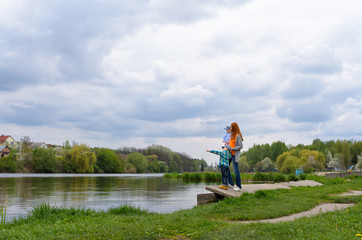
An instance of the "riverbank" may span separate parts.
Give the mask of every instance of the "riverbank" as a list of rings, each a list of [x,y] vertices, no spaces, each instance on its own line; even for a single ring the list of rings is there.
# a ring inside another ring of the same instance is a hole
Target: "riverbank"
[[[29,217],[1,225],[0,239],[152,239],[312,239],[355,239],[355,234],[361,234],[362,224],[360,220],[362,213],[362,196],[347,195],[343,196],[336,196],[351,190],[362,191],[362,177],[332,181],[319,177],[324,185],[315,187],[292,187],[291,189],[263,190],[253,193],[244,193],[240,198],[229,198],[217,203],[199,206],[187,210],[183,210],[168,214],[149,213],[140,209],[124,206],[104,212],[82,209],[66,209],[52,208],[46,205],[36,208]],[[322,203],[347,203],[356,205],[345,210],[324,213],[308,218],[302,218],[291,222],[269,223],[235,224],[235,221],[257,220],[275,218],[286,216],[312,209]]]

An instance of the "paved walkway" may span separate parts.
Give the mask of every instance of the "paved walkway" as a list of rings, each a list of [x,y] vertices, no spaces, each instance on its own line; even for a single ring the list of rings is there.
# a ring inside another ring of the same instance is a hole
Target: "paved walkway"
[[[239,221],[236,223],[252,223],[265,222],[274,223],[279,222],[292,221],[299,218],[306,217],[311,217],[311,216],[326,212],[334,211],[344,209],[355,205],[353,204],[343,204],[327,203],[329,204],[324,204],[317,206],[312,209],[308,211],[302,212],[287,216],[272,219],[268,219],[249,221]]]

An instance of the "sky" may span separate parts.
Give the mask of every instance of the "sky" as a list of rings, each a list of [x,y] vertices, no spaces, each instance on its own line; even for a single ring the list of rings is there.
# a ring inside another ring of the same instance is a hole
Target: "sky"
[[[216,161],[218,156],[206,153],[206,149],[221,149],[225,126],[237,121],[244,138],[244,151],[254,145],[283,141],[288,145],[311,144],[313,140],[362,139],[362,13],[362,0],[324,0],[314,1],[272,0],[137,0],[133,1],[115,0],[0,0],[0,134],[10,135],[17,141],[27,135],[32,140],[61,145],[67,140],[86,144],[92,147],[105,147],[115,149],[126,147],[144,148],[153,144],[163,145],[176,152],[185,153],[194,158],[203,158],[209,163]]]

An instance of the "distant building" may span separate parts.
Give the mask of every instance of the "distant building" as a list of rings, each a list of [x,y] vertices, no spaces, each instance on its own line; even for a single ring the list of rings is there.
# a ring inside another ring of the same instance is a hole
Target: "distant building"
[[[0,146],[5,146],[16,147],[17,144],[15,140],[10,136],[1,135],[0,138]]]
[[[2,145],[0,147],[0,158],[1,158],[10,154],[10,150],[9,147]]]
[[[38,148],[42,148],[47,149],[49,148],[45,142],[32,142],[30,146],[32,149]]]

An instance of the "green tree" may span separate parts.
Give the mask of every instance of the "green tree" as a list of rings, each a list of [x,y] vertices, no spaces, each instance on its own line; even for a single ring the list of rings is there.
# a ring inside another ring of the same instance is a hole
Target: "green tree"
[[[360,155],[358,155],[358,160],[356,166],[357,169],[362,170],[362,151]]]
[[[358,157],[359,155],[362,151],[362,141],[354,141],[350,149],[350,150],[352,157],[352,162],[350,162],[354,165],[356,165],[358,161]]]
[[[247,160],[246,156],[242,156],[239,160],[238,167],[239,165],[239,171],[243,173],[248,172],[250,169],[250,167],[247,161]]]
[[[159,173],[161,170],[160,165],[158,160],[158,156],[154,154],[150,155],[146,156],[146,157],[148,161],[148,166],[147,168],[149,172]]]
[[[15,173],[17,170],[17,165],[16,156],[13,152],[9,152],[11,153],[7,156],[0,158],[0,172],[13,173]]]
[[[58,170],[58,160],[56,156],[55,151],[52,149],[37,148],[33,150],[33,165],[35,172],[40,173],[56,173]]]
[[[169,171],[170,173],[175,172],[177,172],[177,164],[175,160],[171,160],[169,167]]]
[[[285,152],[278,157],[276,163],[279,170],[283,173],[292,173],[298,168],[302,168],[305,172],[309,172],[313,171],[317,169],[324,169],[326,164],[325,154],[317,151],[313,151],[306,149],[295,148],[288,152]]]
[[[270,149],[270,156],[269,156],[272,161],[275,162],[278,156],[283,153],[288,151],[288,149],[284,142],[278,141],[272,143]]]
[[[84,144],[79,144],[81,145],[75,145],[71,150],[71,157],[73,168],[78,173],[93,173],[94,171],[94,167],[97,159],[95,153],[91,152],[91,148]]]
[[[96,149],[95,152],[97,159],[96,165],[106,173],[119,173],[123,171],[120,159],[113,150],[105,148],[99,148],[101,149]]]
[[[133,165],[136,169],[137,174],[138,173],[142,173],[146,172],[148,166],[148,162],[146,157],[142,154],[137,152],[133,152],[127,156],[127,161]]]
[[[27,171],[31,172],[33,171],[32,158],[33,158],[32,153],[33,153],[31,147],[30,148],[31,144],[30,138],[29,136],[25,136],[19,141],[21,142],[20,147],[20,159],[22,166],[26,172]]]
[[[328,152],[327,149],[327,147],[325,143],[319,139],[314,139],[312,144],[312,148],[309,150],[313,150],[321,152],[325,154]]]
[[[175,154],[174,157],[175,163],[176,161],[177,168],[177,172],[183,172],[183,162],[180,156],[181,155]]]
[[[168,172],[168,168],[166,163],[161,161],[158,161],[158,164],[160,169],[160,173],[164,173]]]
[[[273,169],[274,169],[275,164],[273,163],[269,157],[264,158],[261,162],[261,165],[262,171],[268,172],[272,170]]]
[[[208,167],[206,166],[208,166],[206,161],[203,159],[201,159],[200,162],[200,171],[203,172],[206,170],[204,169]]]

